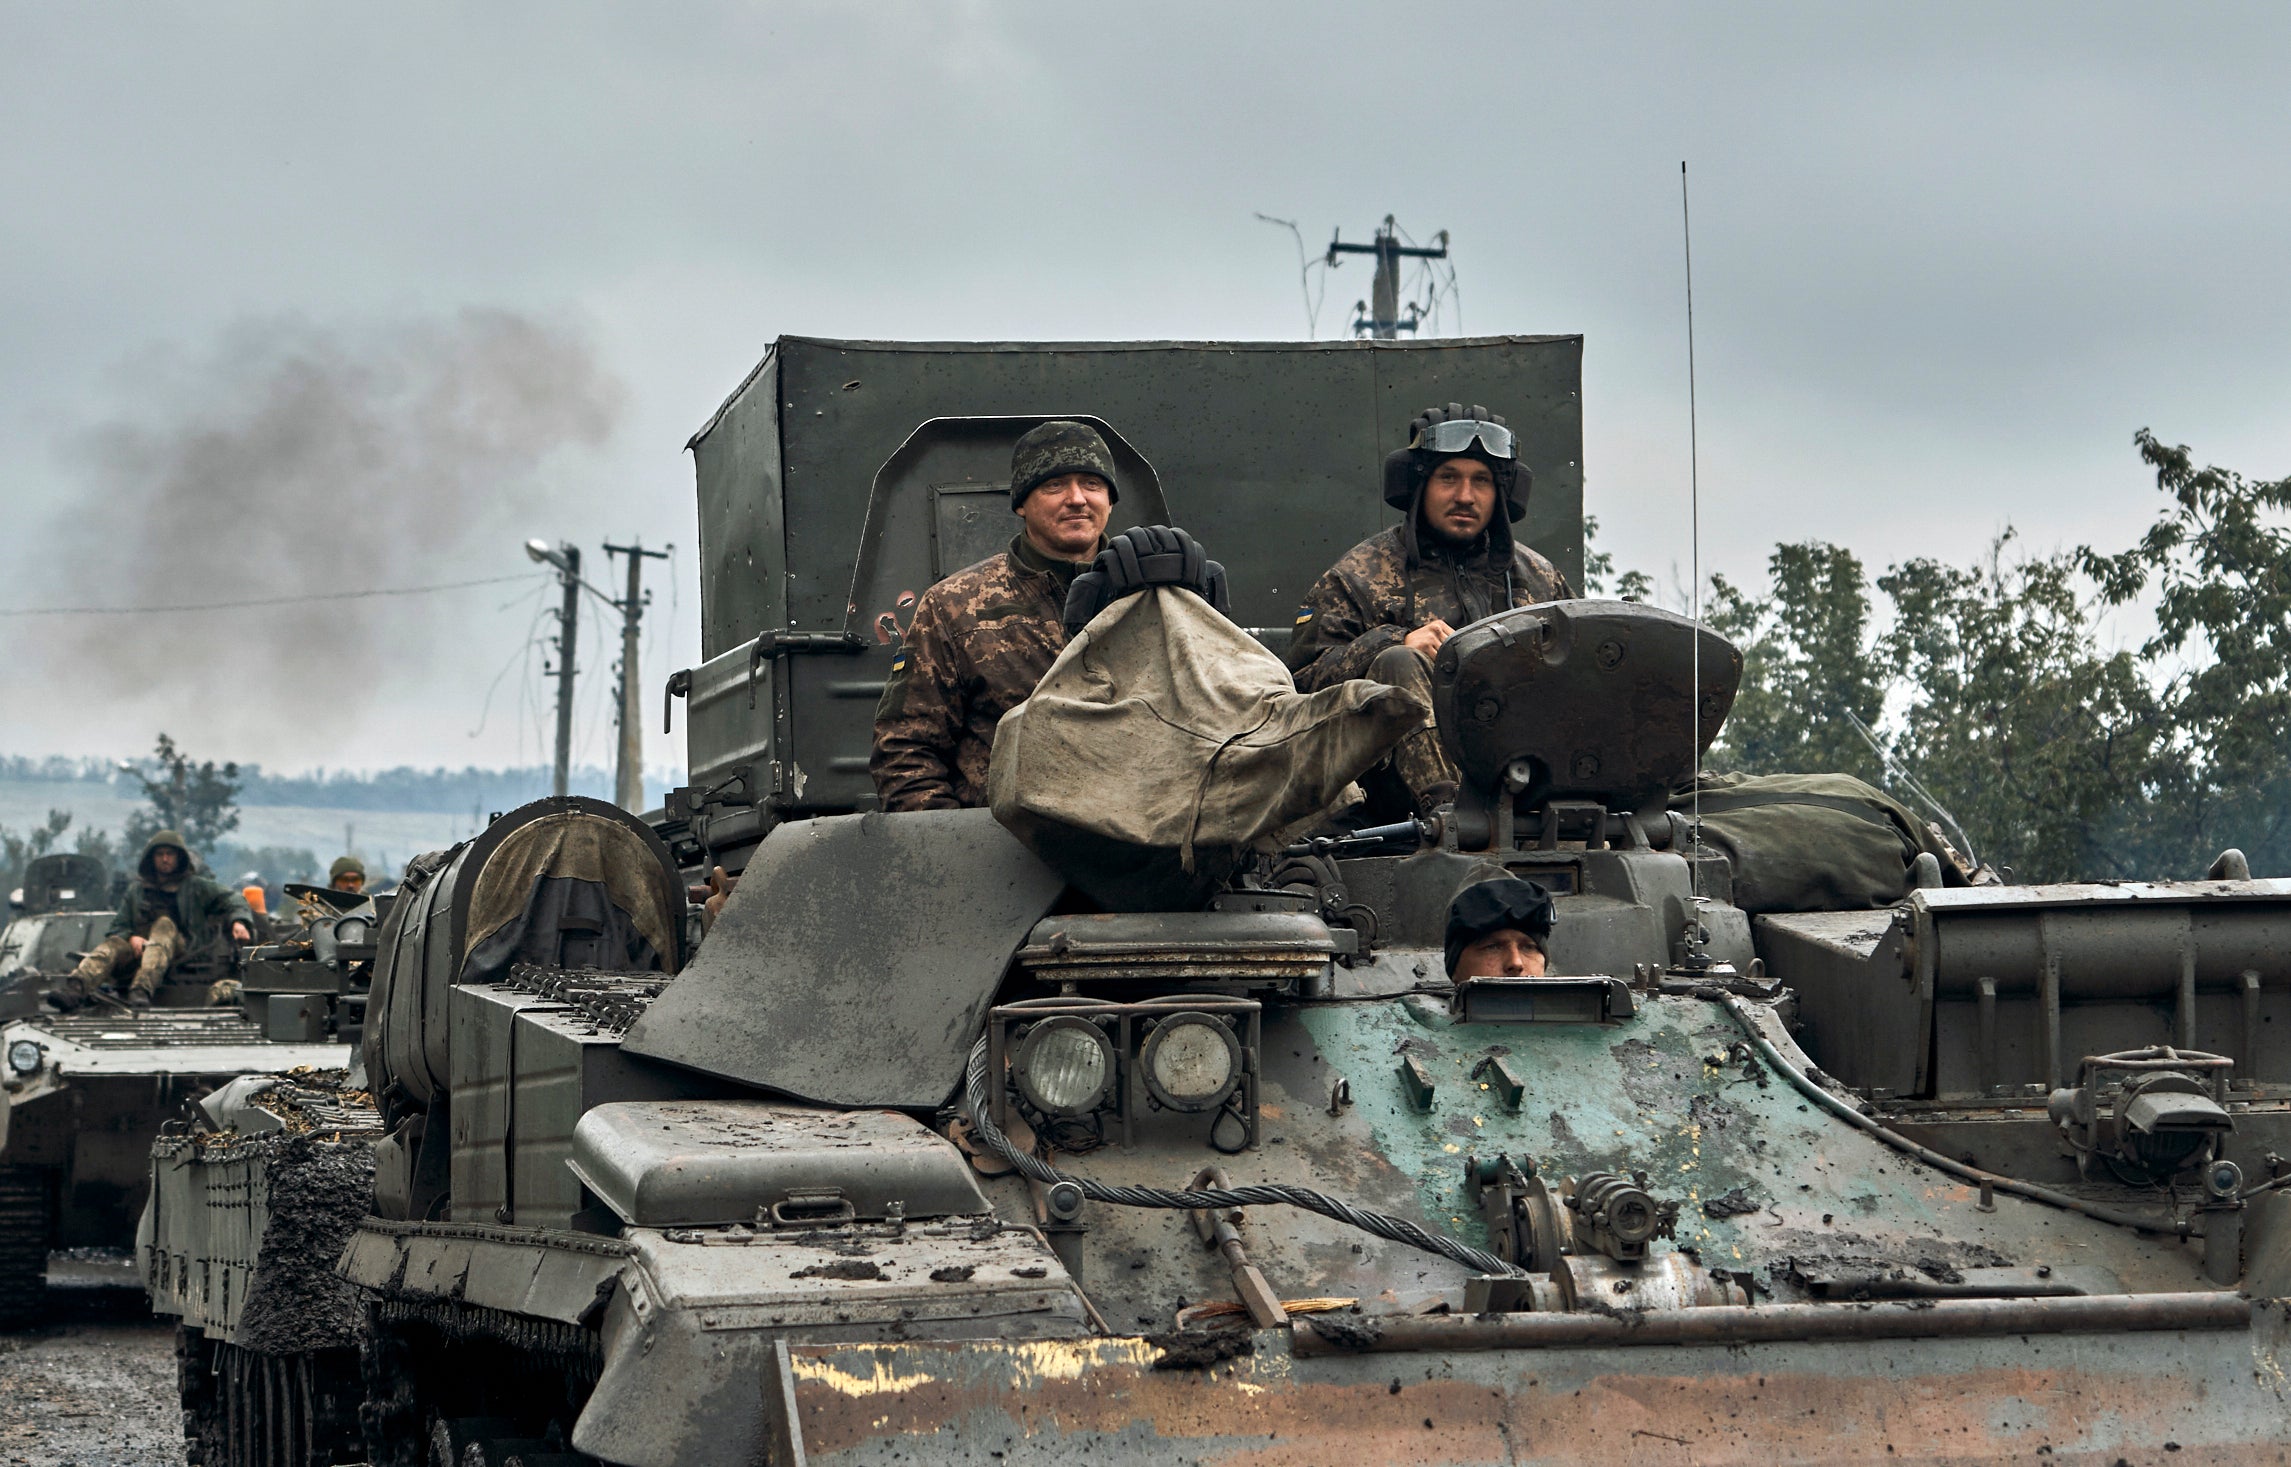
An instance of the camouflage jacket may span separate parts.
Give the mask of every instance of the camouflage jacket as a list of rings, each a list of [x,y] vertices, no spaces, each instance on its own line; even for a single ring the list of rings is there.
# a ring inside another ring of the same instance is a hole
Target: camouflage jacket
[[[1300,691],[1312,692],[1364,675],[1371,659],[1435,617],[1457,628],[1502,609],[1574,596],[1563,575],[1545,557],[1522,545],[1512,545],[1507,599],[1504,566],[1485,546],[1459,555],[1442,546],[1425,545],[1411,558],[1403,526],[1395,526],[1355,546],[1311,587],[1296,619],[1286,660]]]
[[[919,600],[878,706],[870,769],[882,807],[889,812],[985,805],[987,776],[996,726],[1004,713],[1027,698],[1068,640],[1063,614],[1067,591],[1082,566],[1045,557],[1020,533],[1005,552],[957,572],[926,591]]]

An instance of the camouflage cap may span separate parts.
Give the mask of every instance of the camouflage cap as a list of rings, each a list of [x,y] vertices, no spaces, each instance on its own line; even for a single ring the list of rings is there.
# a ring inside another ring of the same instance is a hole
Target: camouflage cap
[[[355,874],[363,879],[367,874],[362,862],[355,856],[345,855],[337,858],[331,863],[328,874],[328,878],[330,882],[348,874]]]
[[[1053,420],[1041,424],[1024,434],[1014,446],[1012,462],[1011,503],[1015,510],[1033,489],[1050,478],[1070,473],[1091,473],[1101,478],[1108,484],[1113,502],[1118,503],[1119,494],[1111,455],[1101,435],[1087,424],[1070,420]]]

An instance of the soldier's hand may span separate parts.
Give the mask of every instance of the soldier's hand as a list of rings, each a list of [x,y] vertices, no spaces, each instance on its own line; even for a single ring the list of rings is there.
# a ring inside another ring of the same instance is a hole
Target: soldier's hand
[[[146,945],[147,940],[144,936],[130,935],[129,940],[132,951],[138,955],[142,953]]]
[[[1404,645],[1419,652],[1428,658],[1435,656],[1440,647],[1453,633],[1453,629],[1442,619],[1434,618],[1407,635],[1403,640]]]
[[[230,931],[232,938],[236,941],[243,943],[251,942],[253,938],[251,928],[244,921],[233,921]]]

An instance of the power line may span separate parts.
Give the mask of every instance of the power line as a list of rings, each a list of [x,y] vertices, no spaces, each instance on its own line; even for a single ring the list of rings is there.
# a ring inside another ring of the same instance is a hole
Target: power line
[[[132,607],[0,608],[0,617],[33,617],[83,615],[147,615],[251,608],[428,594],[526,580],[528,575],[520,574],[410,587],[373,589],[360,591],[304,594],[233,601]]]

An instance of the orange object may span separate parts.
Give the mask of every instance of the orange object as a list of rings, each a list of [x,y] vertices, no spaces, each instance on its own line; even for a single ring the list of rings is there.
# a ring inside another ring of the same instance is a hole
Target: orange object
[[[242,889],[242,895],[250,908],[256,915],[267,915],[265,890],[263,886],[250,884]]]

